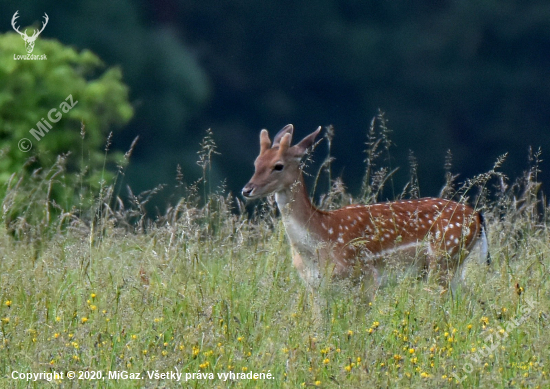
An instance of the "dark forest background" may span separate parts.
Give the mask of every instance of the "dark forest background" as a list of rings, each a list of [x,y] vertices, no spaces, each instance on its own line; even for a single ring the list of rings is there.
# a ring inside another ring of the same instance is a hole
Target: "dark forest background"
[[[196,163],[200,140],[211,127],[220,155],[214,156],[213,169],[217,183],[226,178],[228,188],[236,194],[251,176],[261,128],[268,128],[272,134],[289,122],[295,125],[296,137],[306,136],[318,126],[334,125],[336,132],[333,142],[333,175],[341,175],[351,191],[357,193],[361,182],[366,135],[372,117],[384,110],[392,134],[391,165],[402,167],[394,179],[397,189],[407,182],[409,149],[413,151],[419,164],[420,195],[437,195],[444,182],[444,161],[448,148],[453,154],[453,173],[460,173],[459,180],[490,169],[499,155],[510,152],[503,170],[514,178],[527,168],[528,146],[542,147],[544,158],[550,147],[550,3],[546,0],[491,0],[465,1],[437,0],[395,1],[365,0],[222,1],[130,0],[57,2],[46,0],[18,2],[1,0],[1,32],[11,32],[10,17],[19,9],[21,26],[37,24],[45,11],[51,18],[41,37],[53,38],[79,49],[91,49],[109,66],[120,65],[135,113],[131,123],[114,133],[114,147],[125,151],[136,135],[141,135],[125,178],[136,193],[162,183],[175,184],[177,164],[182,166],[185,181],[192,182],[202,174]],[[550,165],[542,163],[542,178],[550,179]],[[158,199],[170,198],[170,185]]]

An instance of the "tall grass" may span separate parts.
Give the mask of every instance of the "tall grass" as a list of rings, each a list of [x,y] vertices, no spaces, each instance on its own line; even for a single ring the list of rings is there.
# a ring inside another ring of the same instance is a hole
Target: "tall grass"
[[[546,198],[540,193],[537,177],[540,152],[531,152],[529,170],[512,184],[496,168],[456,188],[449,156],[444,195],[482,206],[488,222],[492,265],[486,268],[472,263],[465,286],[455,294],[442,293],[437,283],[408,277],[379,290],[374,301],[367,300],[363,285],[340,283],[331,287],[323,326],[314,325],[312,297],[291,265],[289,246],[272,200],[263,203],[248,217],[240,200],[222,191],[212,192],[208,173],[215,146],[211,132],[204,140],[199,162],[205,175],[198,183],[183,187],[183,197],[156,220],[148,219],[144,207],[156,190],[138,195],[129,192],[129,202],[117,198],[115,186],[106,185],[88,210],[65,210],[51,201],[45,188],[58,184],[55,179],[63,169],[62,160],[51,169],[19,181],[16,173],[3,201],[0,241],[0,387],[175,387],[183,384],[167,379],[148,379],[147,371],[191,373],[213,373],[215,379],[189,379],[183,387],[254,387],[291,388],[307,386],[343,388],[386,387],[469,388],[550,387],[548,326],[550,250]],[[391,180],[392,168],[384,164],[390,146],[386,124],[374,121],[368,133],[366,173],[359,201],[373,202]],[[102,371],[104,380],[68,380],[29,382],[11,379],[13,371],[25,373],[83,371]],[[323,200],[325,208],[349,202],[351,197],[338,182]],[[223,381],[216,374],[232,371],[238,373],[270,373],[270,380],[238,379]],[[108,370],[141,373],[141,380],[107,379]],[[417,183],[411,166],[412,179],[401,195],[414,195]],[[323,168],[330,173],[330,156]],[[57,209],[55,219],[50,209]]]

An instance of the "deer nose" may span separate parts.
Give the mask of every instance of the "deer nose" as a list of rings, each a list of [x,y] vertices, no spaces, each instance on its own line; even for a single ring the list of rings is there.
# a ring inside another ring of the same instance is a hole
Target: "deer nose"
[[[242,190],[242,195],[245,197],[251,197],[253,194],[255,188],[252,184],[248,183]]]

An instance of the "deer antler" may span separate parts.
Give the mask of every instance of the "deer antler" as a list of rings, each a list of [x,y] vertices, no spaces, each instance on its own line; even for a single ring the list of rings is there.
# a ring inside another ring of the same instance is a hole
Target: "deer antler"
[[[264,130],[261,131],[260,136],[260,154],[271,147],[271,141],[269,138],[268,131],[264,129]]]
[[[12,18],[11,24],[14,30],[20,34],[22,36],[23,36],[27,37],[26,33],[26,29],[25,32],[25,33],[20,32],[18,27],[15,25],[16,21],[16,20],[19,16],[18,15],[18,11],[16,11]]]
[[[33,34],[33,38],[37,37],[43,31],[47,24],[49,20],[49,18],[47,14],[45,12],[45,16],[42,17],[45,18],[45,22],[43,22],[43,25],[40,31],[36,32],[36,29]]]

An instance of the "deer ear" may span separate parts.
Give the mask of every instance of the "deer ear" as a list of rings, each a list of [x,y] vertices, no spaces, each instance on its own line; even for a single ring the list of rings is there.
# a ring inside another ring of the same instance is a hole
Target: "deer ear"
[[[301,157],[306,154],[307,150],[314,144],[315,140],[315,139],[320,132],[321,130],[321,126],[319,126],[317,130],[307,136],[294,146],[292,148],[295,154],[299,157]]]
[[[290,134],[290,143],[291,143],[293,131],[293,124],[289,124],[284,127],[276,134],[274,138],[272,147],[276,147],[280,145],[281,140],[285,134]]]

